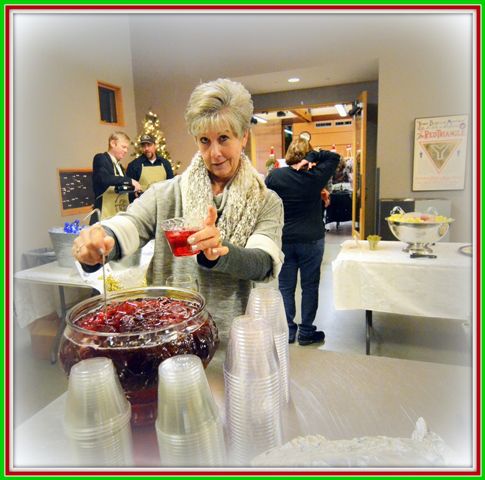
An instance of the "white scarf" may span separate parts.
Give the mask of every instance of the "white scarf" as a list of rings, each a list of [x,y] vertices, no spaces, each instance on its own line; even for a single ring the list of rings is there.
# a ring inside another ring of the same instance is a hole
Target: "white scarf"
[[[242,153],[239,167],[234,177],[224,188],[222,203],[218,210],[218,217],[217,226],[220,230],[222,239],[226,239],[234,245],[244,247],[249,237],[253,233],[259,213],[263,203],[266,187],[263,180],[244,153]],[[181,191],[184,217],[206,218],[208,205],[214,205],[214,198],[209,173],[199,152],[193,158],[189,166],[182,175],[181,184]]]

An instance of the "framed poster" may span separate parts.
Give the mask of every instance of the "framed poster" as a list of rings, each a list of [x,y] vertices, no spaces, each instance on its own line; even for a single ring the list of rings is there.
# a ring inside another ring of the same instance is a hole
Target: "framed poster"
[[[465,183],[466,149],[467,143],[468,115],[456,115],[443,117],[419,118],[415,120],[414,157],[413,168],[413,191],[456,190],[464,189]]]

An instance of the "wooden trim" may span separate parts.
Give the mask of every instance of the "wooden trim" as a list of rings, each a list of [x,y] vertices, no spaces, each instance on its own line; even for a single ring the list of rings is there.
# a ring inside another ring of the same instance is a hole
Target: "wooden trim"
[[[120,86],[114,85],[107,82],[97,80],[97,92],[98,106],[98,110],[100,117],[99,122],[101,125],[118,126],[125,126],[124,112],[124,108],[122,94]],[[99,86],[113,91],[115,95],[115,102],[117,117],[117,122],[112,123],[101,120],[101,110],[99,98]]]
[[[358,236],[359,239],[366,239],[365,213],[366,207],[366,190],[367,186],[366,169],[366,134],[367,112],[367,90],[358,95],[357,99],[363,106],[360,118],[354,117],[355,121],[353,121],[352,127],[354,131],[353,154],[354,161],[353,166],[353,185],[352,208],[352,236]],[[360,177],[360,208],[357,212],[357,183]],[[359,222],[359,229],[355,231],[355,225],[357,217]],[[360,151],[359,161],[357,161],[357,155],[359,149]]]
[[[364,206],[361,209],[361,223],[362,227],[359,229],[361,233],[361,239],[365,239],[368,233],[367,230],[366,219],[367,197],[367,147],[366,143],[367,135],[367,91],[363,91],[358,97],[358,99],[363,106],[361,117],[362,127],[361,145],[362,159],[362,171],[363,179],[361,206]]]
[[[352,103],[355,98],[354,94],[350,99],[342,99],[340,102],[329,102],[311,103],[303,105],[287,105],[278,107],[266,108],[262,110],[255,111],[254,114],[266,112],[270,112],[282,110],[285,111],[307,109],[322,107],[333,106],[337,103],[341,103],[343,104]]]
[[[307,123],[312,122],[312,117],[308,109],[291,109],[290,111],[295,115]]]

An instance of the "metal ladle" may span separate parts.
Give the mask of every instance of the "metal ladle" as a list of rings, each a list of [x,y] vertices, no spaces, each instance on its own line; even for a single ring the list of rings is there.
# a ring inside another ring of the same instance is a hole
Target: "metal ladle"
[[[104,308],[104,313],[106,318],[107,306],[107,299],[106,276],[105,266],[106,260],[104,249],[99,249],[98,253],[102,256],[102,268],[103,286]],[[88,219],[95,213],[97,213],[99,219],[101,216],[101,212],[99,208],[95,208],[80,221],[84,221]],[[97,225],[101,226],[98,221]]]
[[[105,262],[106,258],[104,254],[104,250],[100,248],[99,252],[102,256],[102,266],[103,286],[104,307],[104,313],[106,319],[107,311],[107,294],[106,279]]]

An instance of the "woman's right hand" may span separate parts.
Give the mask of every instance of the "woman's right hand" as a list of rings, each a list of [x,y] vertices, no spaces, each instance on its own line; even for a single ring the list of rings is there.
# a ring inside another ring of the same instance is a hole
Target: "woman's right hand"
[[[292,166],[296,171],[302,170],[306,171],[309,170],[315,166],[315,163],[309,162],[308,160],[304,159],[303,158],[300,162]]]
[[[103,262],[103,256],[106,256],[110,253],[114,246],[115,242],[113,238],[107,234],[100,224],[96,224],[88,228],[82,229],[78,237],[74,241],[72,249],[72,253],[74,258],[81,263],[89,265],[95,265]]]

